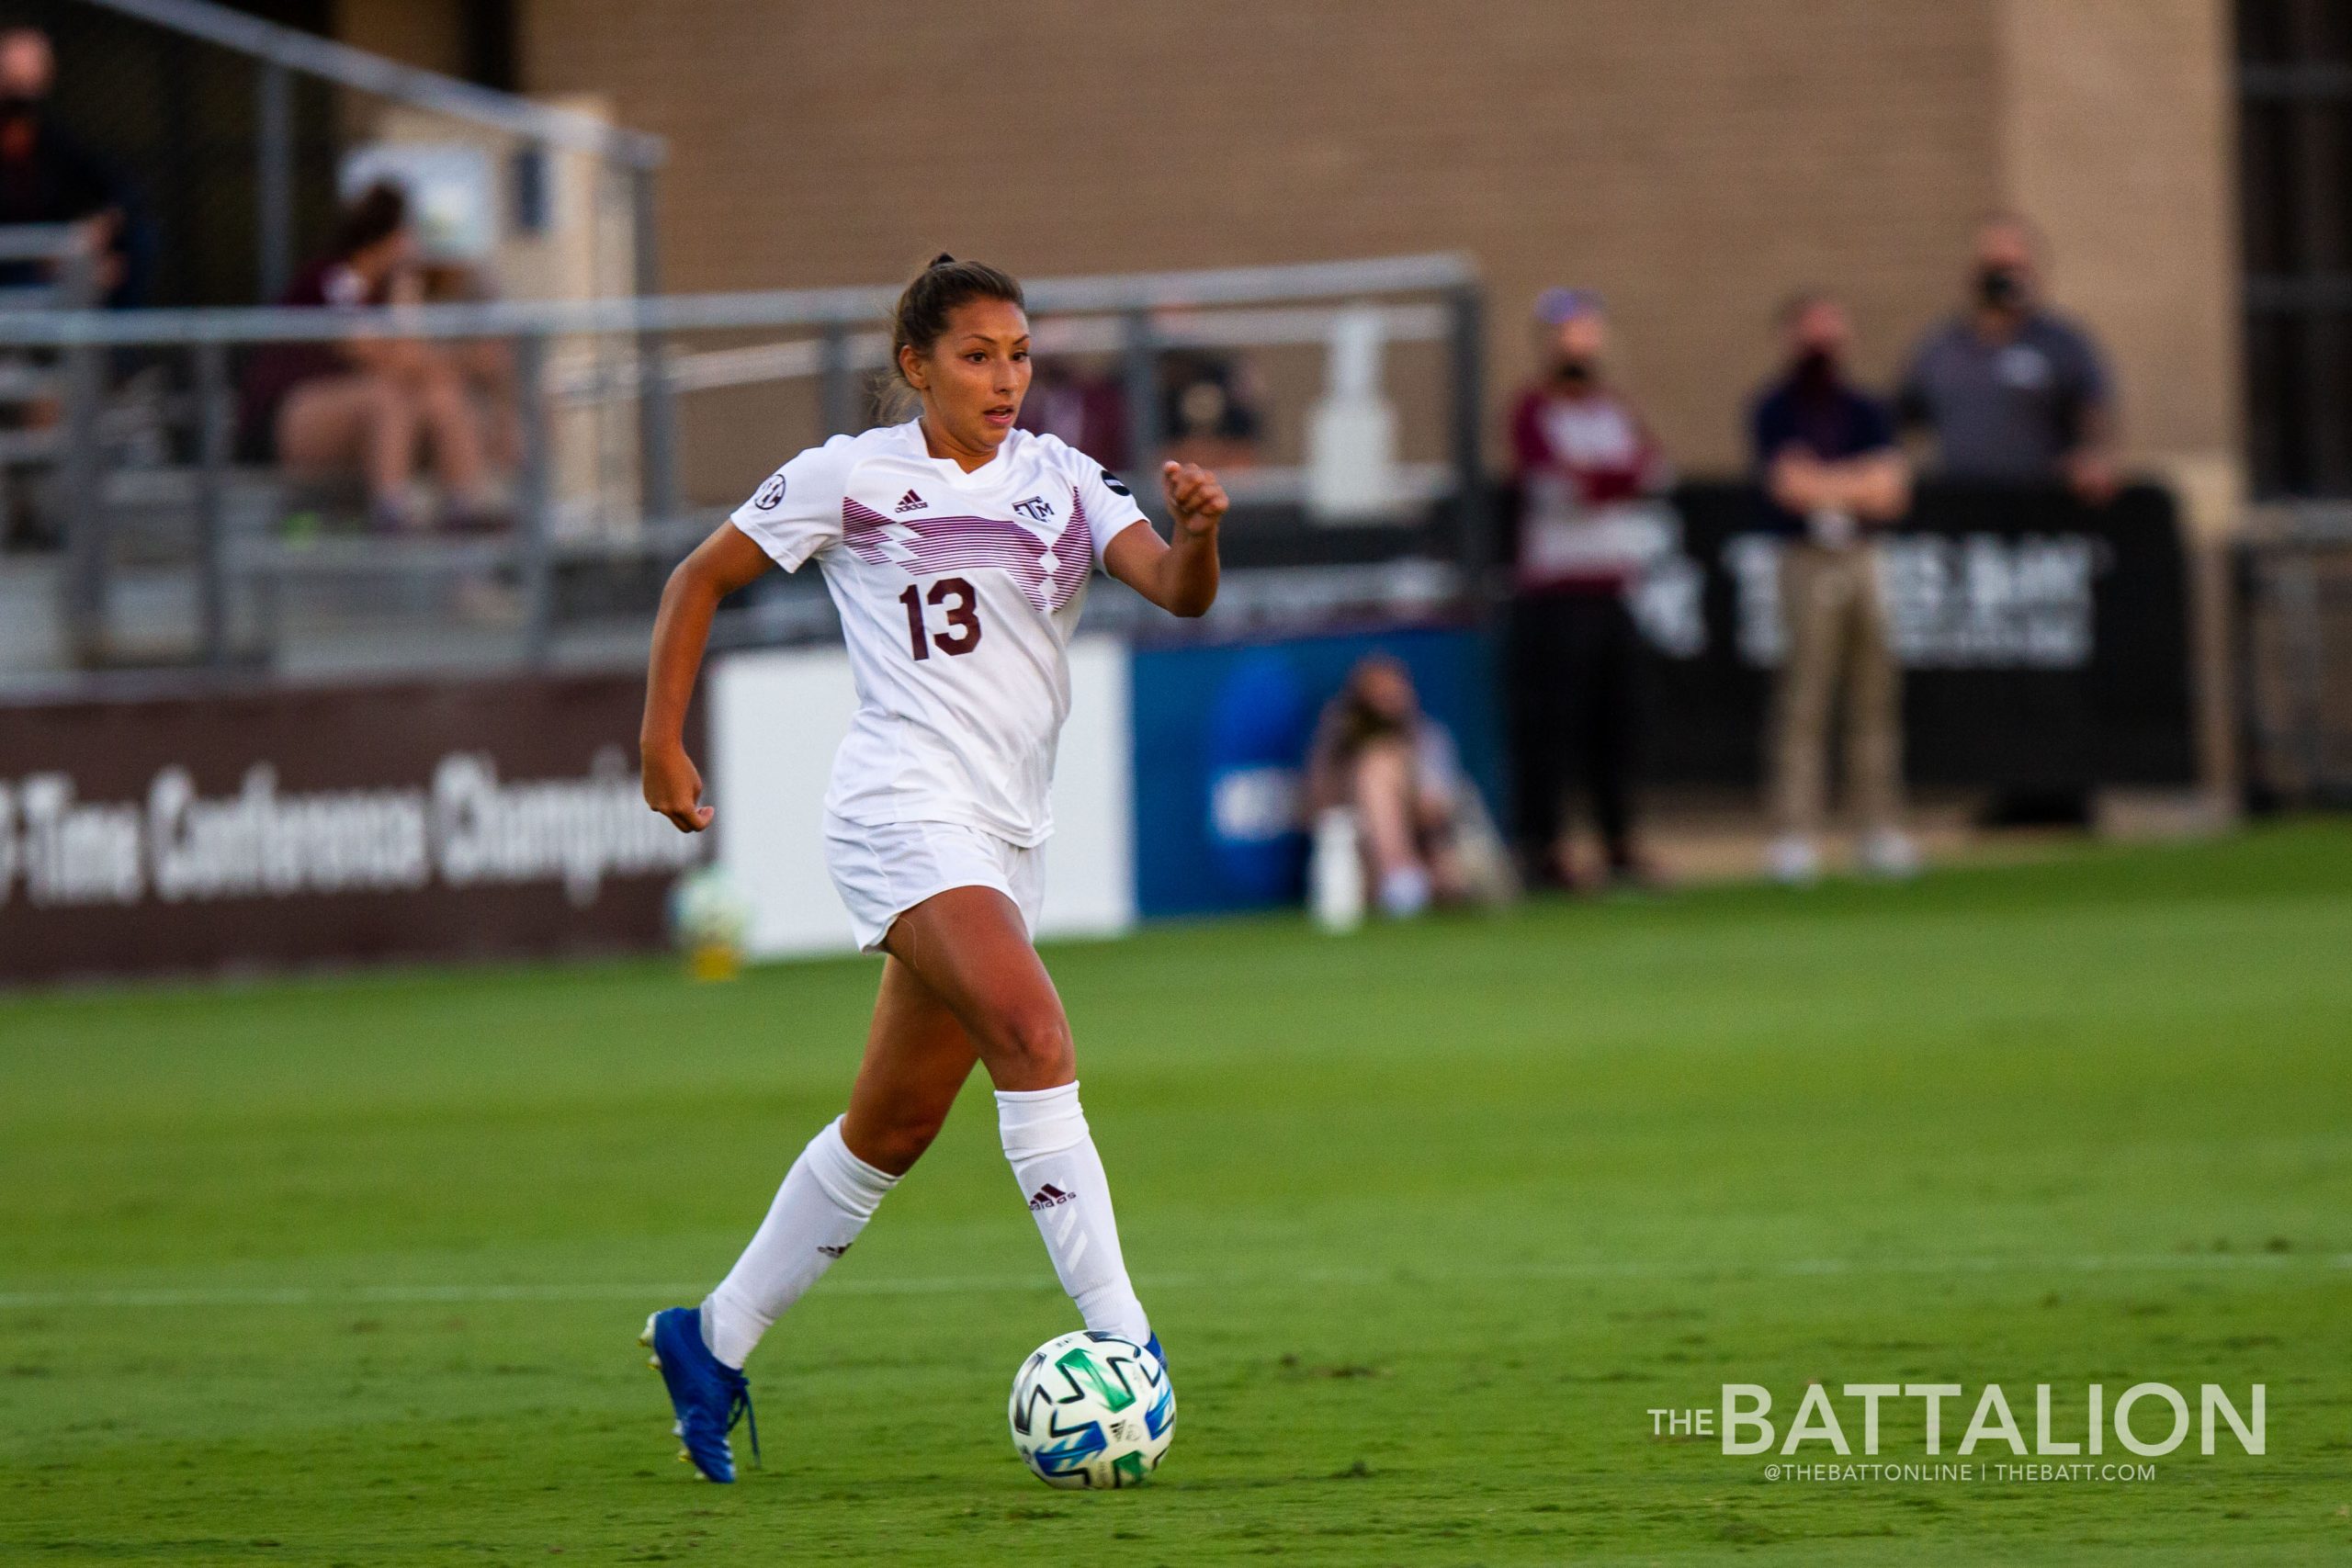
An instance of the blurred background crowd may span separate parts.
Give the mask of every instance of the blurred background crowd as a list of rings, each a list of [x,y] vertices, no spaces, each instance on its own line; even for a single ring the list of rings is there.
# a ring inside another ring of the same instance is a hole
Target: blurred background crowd
[[[1171,456],[1225,470],[1235,496],[1227,600],[1201,627],[1156,628],[1104,587],[1093,627],[1137,648],[1137,725],[1150,728],[1155,649],[1222,650],[1190,667],[1185,866],[1136,852],[1144,912],[1317,897],[1340,919],[1550,888],[1644,891],[1735,869],[1800,885],[1843,867],[1898,879],[2007,825],[2188,831],[2256,809],[2351,795],[2352,5],[2341,0],[1990,0],[1984,5],[1502,4],[1467,7],[1192,4],[1105,16],[1035,7],[989,21],[1023,89],[1000,114],[956,77],[972,16],[928,3],[856,15],[791,0],[630,8],[592,0],[45,0],[0,12],[0,686],[46,702],[254,684],[628,671],[667,565],[783,455],[876,416],[878,299],[942,245],[1071,287],[1038,295],[1036,378],[1022,418],[1132,476]],[[775,581],[722,619],[726,648],[824,646],[833,626],[811,583]],[[1150,66],[1176,46],[1220,73],[1214,111]]]

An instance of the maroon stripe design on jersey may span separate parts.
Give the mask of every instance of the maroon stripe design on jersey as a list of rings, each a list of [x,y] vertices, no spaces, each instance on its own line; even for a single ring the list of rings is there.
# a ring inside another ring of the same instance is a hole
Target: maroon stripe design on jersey
[[[843,499],[843,544],[869,565],[899,565],[914,577],[955,571],[995,570],[1008,573],[1036,609],[1056,612],[1073,600],[1091,569],[1091,540],[1083,506],[1073,489],[1070,522],[1050,546],[1022,525],[1007,519],[966,515],[891,517],[851,499]]]

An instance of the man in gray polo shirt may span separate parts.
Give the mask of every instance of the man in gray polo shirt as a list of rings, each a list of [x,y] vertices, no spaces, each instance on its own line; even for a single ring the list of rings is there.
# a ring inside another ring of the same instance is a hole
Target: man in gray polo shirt
[[[2103,502],[2118,485],[2109,448],[2113,424],[2109,379],[2098,347],[2082,329],[2040,304],[2036,235],[2023,219],[2004,215],[1987,221],[1977,233],[1970,306],[1931,331],[1916,349],[1897,396],[1898,412],[1905,425],[1926,426],[1935,437],[1938,476],[1956,479],[2018,483],[2067,483],[2085,502]]]

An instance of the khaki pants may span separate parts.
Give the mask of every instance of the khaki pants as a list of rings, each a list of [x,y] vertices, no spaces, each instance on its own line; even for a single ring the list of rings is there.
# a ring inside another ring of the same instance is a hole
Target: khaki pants
[[[1845,781],[1861,826],[1868,831],[1898,828],[1902,807],[1900,682],[1878,570],[1878,551],[1868,544],[1834,548],[1798,539],[1782,555],[1781,583],[1786,649],[1776,688],[1771,739],[1771,809],[1777,832],[1813,836],[1824,826],[1827,803],[1826,757],[1831,711],[1843,687],[1846,755]]]

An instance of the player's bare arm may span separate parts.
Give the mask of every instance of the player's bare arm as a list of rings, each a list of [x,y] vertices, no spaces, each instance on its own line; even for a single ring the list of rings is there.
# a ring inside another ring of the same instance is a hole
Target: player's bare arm
[[[685,832],[701,831],[714,820],[715,809],[701,803],[702,779],[683,744],[684,721],[700,668],[715,608],[725,597],[773,568],[767,554],[731,524],[723,524],[673,570],[662,593],[651,641],[645,709],[640,727],[641,786],[647,805]]]
[[[1130,526],[1113,539],[1103,553],[1104,568],[1110,574],[1163,610],[1189,619],[1204,614],[1215,601],[1219,581],[1218,533],[1230,502],[1214,472],[1197,465],[1170,461],[1162,466],[1162,483],[1172,521],[1172,540],[1163,541],[1150,526]]]

